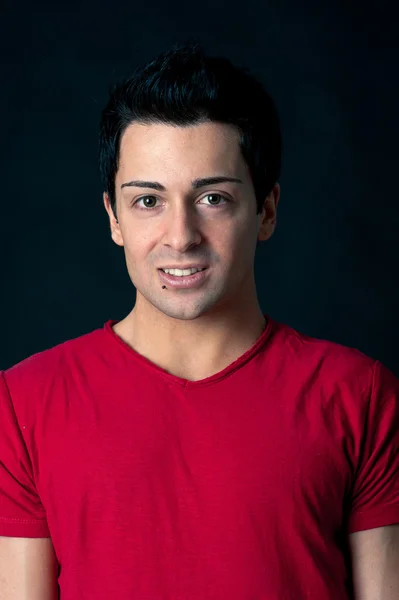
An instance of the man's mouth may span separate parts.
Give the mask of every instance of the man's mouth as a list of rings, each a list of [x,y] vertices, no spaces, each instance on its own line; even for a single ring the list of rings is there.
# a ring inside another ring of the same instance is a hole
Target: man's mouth
[[[180,269],[169,268],[161,269],[164,273],[171,275],[179,277],[188,276],[192,275],[198,272],[200,272],[206,269],[206,267],[201,268],[197,268],[193,267],[194,268]]]

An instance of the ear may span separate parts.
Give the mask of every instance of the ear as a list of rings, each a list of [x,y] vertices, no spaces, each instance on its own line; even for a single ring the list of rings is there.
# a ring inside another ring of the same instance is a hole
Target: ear
[[[120,225],[113,211],[109,197],[109,195],[104,191],[103,198],[104,206],[108,215],[110,223],[111,235],[112,239],[117,245],[122,246],[124,245],[123,238],[121,230]]]
[[[277,206],[279,202],[281,190],[280,186],[277,182],[265,200],[264,203],[261,215],[258,215],[259,219],[258,240],[263,241],[270,239],[276,227],[277,213]]]

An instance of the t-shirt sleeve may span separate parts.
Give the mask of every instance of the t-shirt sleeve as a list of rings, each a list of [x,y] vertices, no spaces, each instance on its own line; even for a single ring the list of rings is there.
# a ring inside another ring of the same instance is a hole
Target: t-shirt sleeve
[[[374,364],[372,384],[361,445],[361,453],[352,494],[351,508],[348,523],[348,532],[350,533],[399,523],[399,380],[377,360]]]
[[[36,489],[32,469],[32,465],[29,454],[6,382],[4,372],[0,372],[0,509],[0,536],[37,538],[49,537],[49,531],[46,519],[46,514]]]

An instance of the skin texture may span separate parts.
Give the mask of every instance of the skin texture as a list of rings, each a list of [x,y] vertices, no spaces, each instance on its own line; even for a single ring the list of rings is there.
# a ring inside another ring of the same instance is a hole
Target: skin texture
[[[14,538],[0,537],[0,600],[56,600],[58,596],[57,574],[58,568],[51,540],[47,538],[32,539],[24,538]]]
[[[131,313],[115,327],[116,333],[142,355],[173,374],[193,380],[201,379],[219,371],[249,349],[263,331],[265,323],[257,298],[254,277],[254,258],[257,241],[269,240],[275,228],[280,189],[277,184],[265,200],[262,215],[256,215],[256,200],[249,171],[240,151],[237,131],[231,126],[207,122],[183,128],[165,124],[131,124],[122,137],[119,167],[116,178],[116,202],[117,222],[111,209],[108,196],[104,193],[104,203],[109,217],[112,238],[116,244],[123,247],[129,275],[137,290],[136,303]],[[209,267],[207,279],[200,288],[189,290],[162,289],[157,268],[164,266],[190,264],[204,261]],[[193,190],[192,182],[197,179],[216,176],[227,176],[240,179],[242,183],[227,182],[209,185]],[[166,191],[153,190],[149,187],[121,186],[133,180],[160,182]]]
[[[356,600],[398,600],[399,596],[399,524],[352,533],[349,537],[349,544],[351,553],[354,588],[354,595]]]

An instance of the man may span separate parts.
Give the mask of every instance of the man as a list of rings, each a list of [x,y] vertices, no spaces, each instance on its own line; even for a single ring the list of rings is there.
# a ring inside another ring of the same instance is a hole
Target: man
[[[103,328],[28,358],[1,374],[0,413],[0,598],[10,600],[49,600],[60,594],[61,600],[346,600],[391,600],[399,598],[398,380],[380,363],[353,349],[305,336],[263,314],[257,300],[253,266],[257,241],[269,240],[274,230],[279,199],[280,131],[274,104],[258,82],[223,59],[206,58],[196,46],[176,47],[138,71],[114,90],[101,118],[100,161],[112,239],[124,249],[128,273],[138,292],[134,309],[120,322],[108,321]]]

